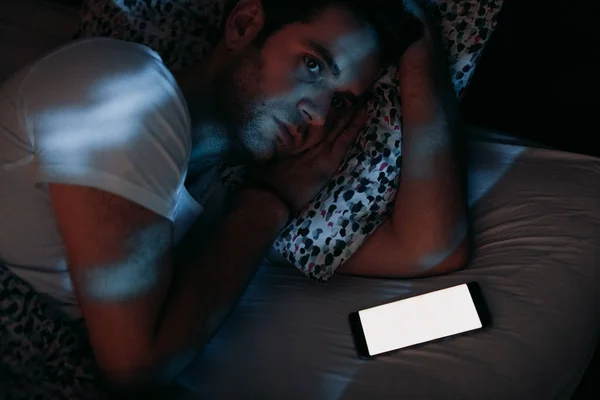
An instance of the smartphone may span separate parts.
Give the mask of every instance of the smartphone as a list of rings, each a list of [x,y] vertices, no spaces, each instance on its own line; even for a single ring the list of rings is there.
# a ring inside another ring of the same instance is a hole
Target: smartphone
[[[471,282],[358,311],[350,314],[349,319],[358,355],[362,358],[370,358],[377,355],[481,329],[492,323],[479,286],[476,282]]]

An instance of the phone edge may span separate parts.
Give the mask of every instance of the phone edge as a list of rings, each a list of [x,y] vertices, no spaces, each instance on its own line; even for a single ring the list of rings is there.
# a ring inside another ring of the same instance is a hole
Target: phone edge
[[[490,312],[482,292],[480,285],[477,282],[473,281],[466,284],[482,324],[482,328],[488,327],[492,325],[492,321]]]
[[[373,358],[369,354],[365,336],[361,320],[360,321],[359,311],[356,311],[349,314],[348,318],[354,342],[356,352],[360,359],[369,359]]]

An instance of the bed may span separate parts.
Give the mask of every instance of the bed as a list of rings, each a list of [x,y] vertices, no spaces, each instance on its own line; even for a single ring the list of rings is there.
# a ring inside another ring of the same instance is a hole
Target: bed
[[[324,286],[310,281],[295,269],[274,259],[266,260],[233,313],[203,352],[184,373],[179,382],[192,396],[210,400],[229,399],[293,399],[336,400],[397,398],[420,399],[568,399],[575,390],[594,352],[599,335],[600,307],[600,159],[548,149],[501,134],[473,128],[471,132],[470,202],[474,223],[474,258],[466,269],[447,276],[414,280],[392,280],[337,276]],[[493,319],[493,325],[487,330],[365,361],[356,356],[347,319],[348,313],[370,306],[469,281],[479,282]],[[0,78],[38,54],[68,40],[77,23],[77,9],[51,7],[65,17],[65,33],[46,45],[42,38],[51,30],[33,22],[29,9],[49,2],[28,0],[10,5],[26,11],[5,13],[12,16],[23,16],[23,20],[1,27],[6,40],[0,41],[6,54],[13,54],[17,37],[21,50],[28,49],[29,59],[2,59]],[[22,36],[18,26],[33,36]]]
[[[233,313],[213,339],[182,376],[179,383],[197,397],[205,399],[291,399],[338,400],[399,398],[419,399],[569,399],[575,390],[594,352],[599,335],[600,311],[600,159],[539,147],[502,134],[470,128],[470,187],[469,200],[474,222],[474,258],[466,269],[448,276],[409,280],[395,280],[337,276],[324,286],[310,281],[293,268],[272,258],[265,261]],[[492,316],[492,326],[482,331],[364,361],[356,356],[347,318],[351,311],[469,281],[479,282]]]

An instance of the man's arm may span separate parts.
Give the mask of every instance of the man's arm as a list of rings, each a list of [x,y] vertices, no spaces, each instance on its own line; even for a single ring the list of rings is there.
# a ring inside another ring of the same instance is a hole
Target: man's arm
[[[415,277],[448,273],[466,265],[469,252],[467,234],[467,207],[465,199],[464,168],[460,168],[456,156],[461,150],[456,131],[457,114],[456,98],[448,76],[446,65],[439,57],[444,54],[439,45],[429,33],[426,37],[411,46],[403,56],[398,69],[404,126],[402,173],[392,215],[338,271],[342,273],[370,276],[401,277]]]
[[[231,211],[214,231],[211,239],[197,245],[195,256],[173,272],[171,248],[171,223],[158,215],[116,195],[85,187],[51,184],[51,194],[54,208],[68,253],[70,271],[97,361],[110,382],[117,385],[146,384],[145,378],[170,380],[183,362],[188,361],[200,344],[208,339],[225,317],[249,280],[260,260],[288,219],[287,207],[271,192],[255,189],[242,190]]]
[[[277,161],[264,174],[267,189],[248,187],[241,191],[209,238],[200,243],[192,232],[186,239],[189,257],[174,269],[172,251],[172,224],[165,218],[122,197],[92,188],[72,185],[50,184],[51,201],[66,249],[71,276],[97,362],[110,384],[122,391],[138,391],[147,386],[162,386],[170,382],[213,334],[228,314],[254,273],[258,265],[289,218],[289,204],[297,211],[314,197],[337,169],[363,123],[354,119],[349,126],[341,126],[330,133],[324,142],[298,156]]]

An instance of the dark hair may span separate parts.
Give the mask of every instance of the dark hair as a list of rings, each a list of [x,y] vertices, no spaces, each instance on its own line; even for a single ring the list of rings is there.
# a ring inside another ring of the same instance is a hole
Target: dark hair
[[[259,45],[271,35],[289,24],[296,22],[309,22],[316,17],[327,7],[333,5],[339,5],[349,10],[359,19],[372,25],[378,37],[382,64],[385,66],[397,63],[406,49],[423,35],[422,23],[404,9],[401,0],[261,0],[263,10],[265,17],[265,25],[256,41]],[[227,9],[227,15],[231,12],[237,2],[232,0]]]

